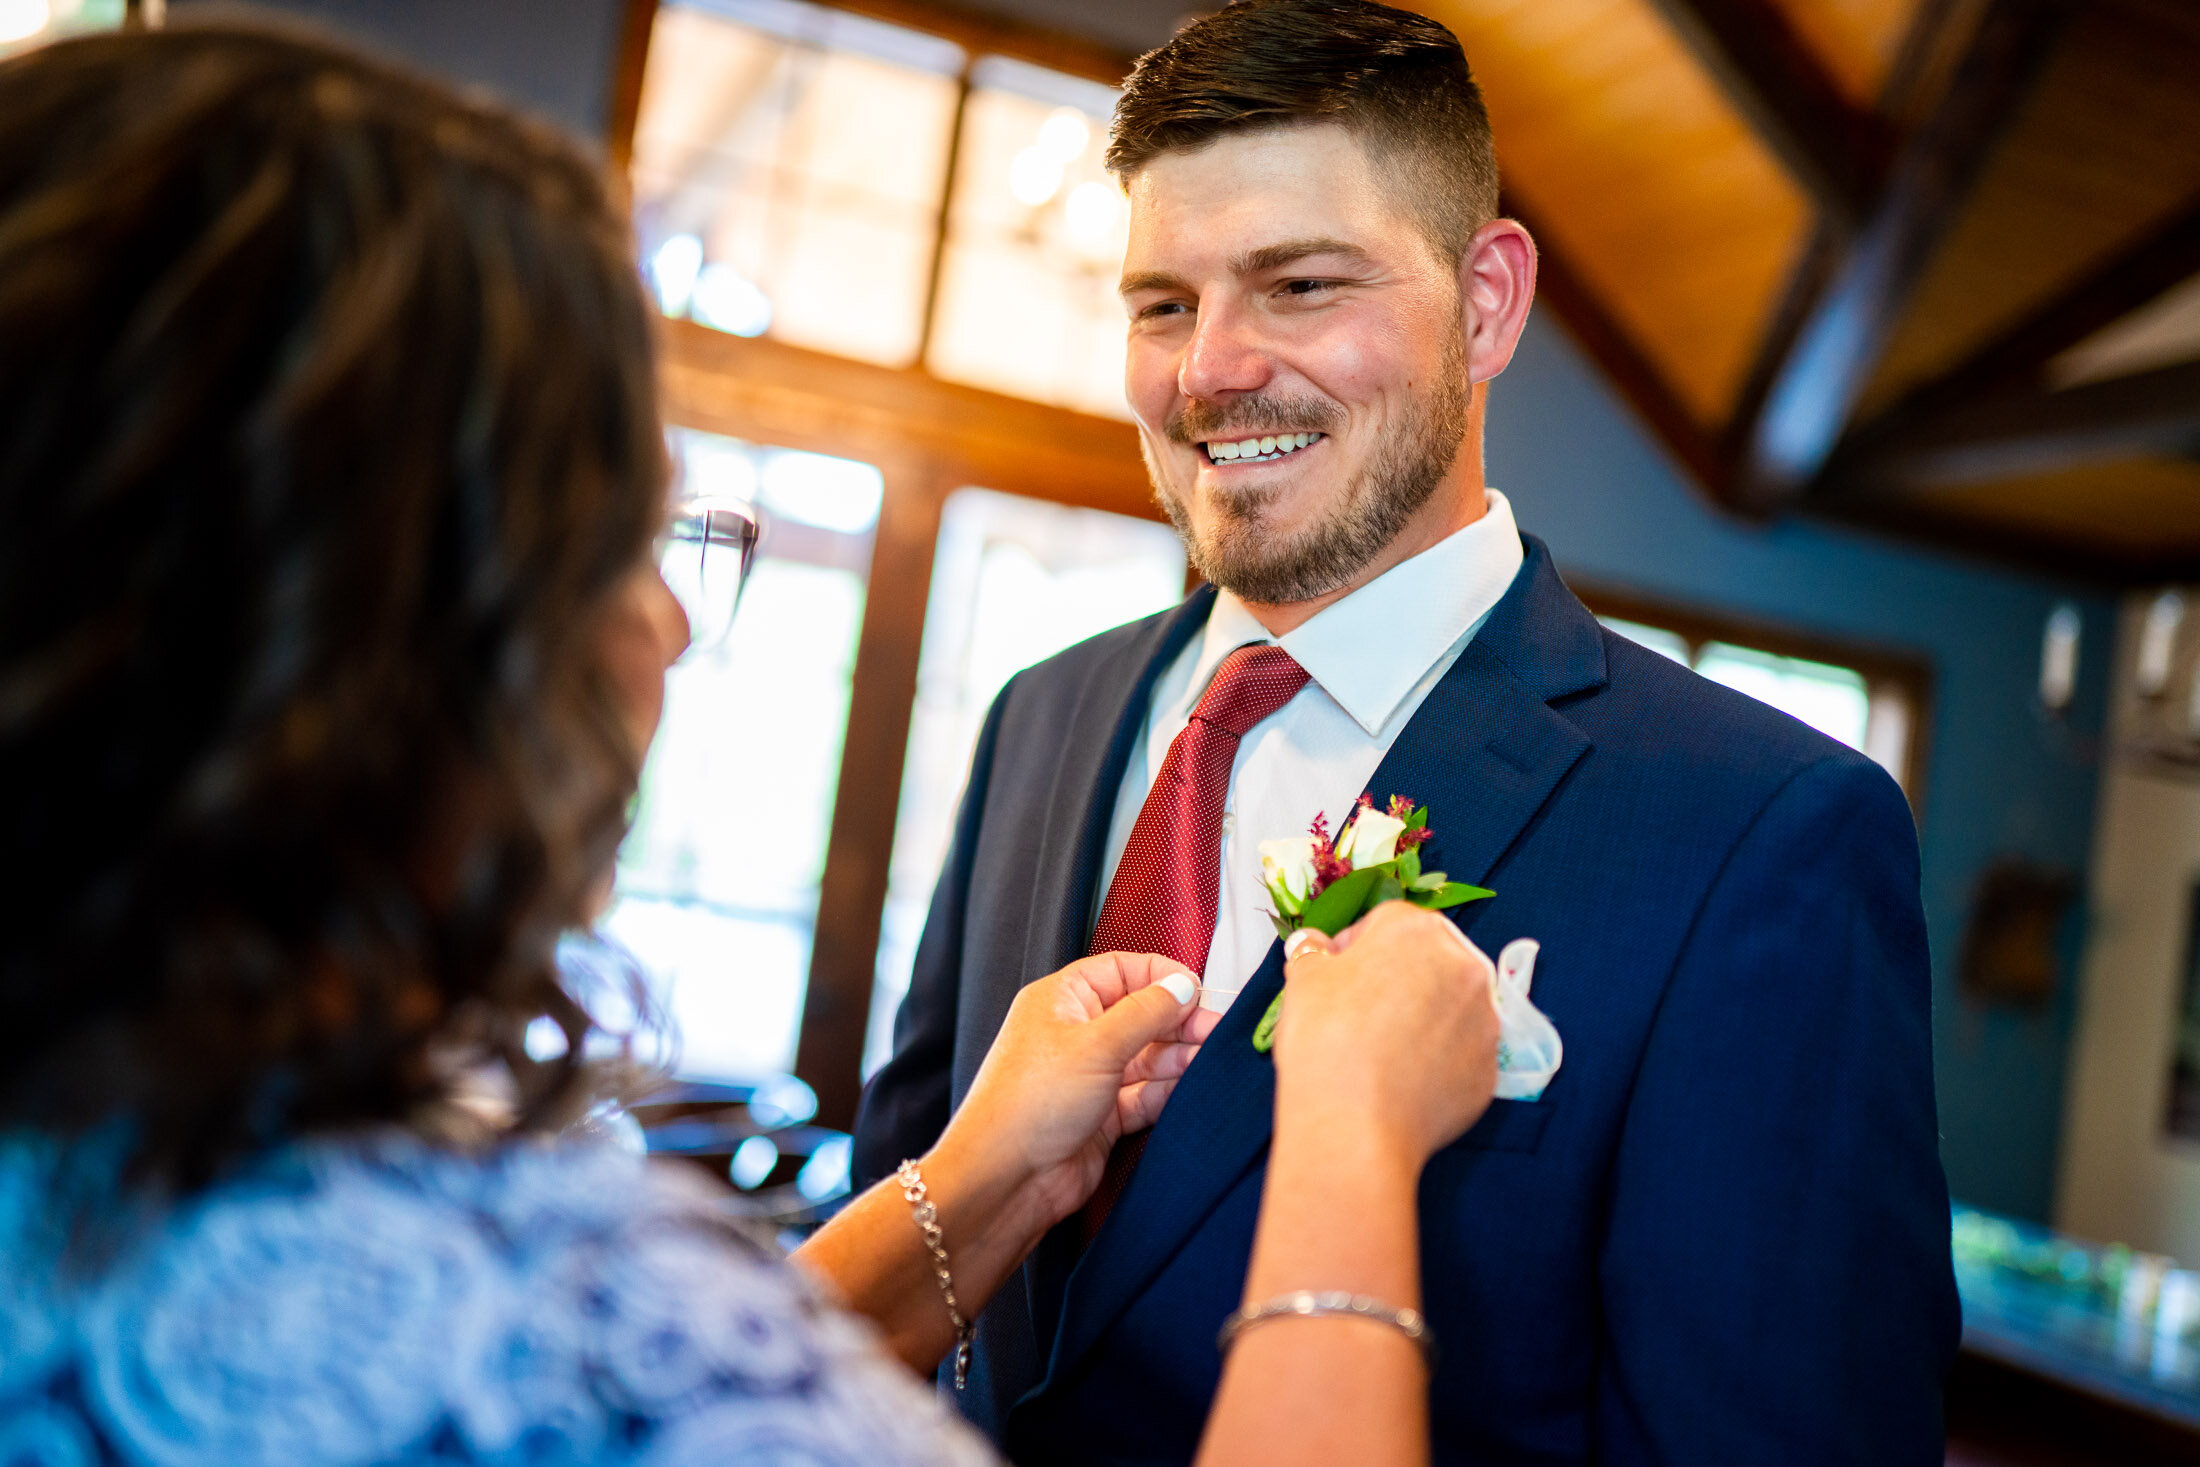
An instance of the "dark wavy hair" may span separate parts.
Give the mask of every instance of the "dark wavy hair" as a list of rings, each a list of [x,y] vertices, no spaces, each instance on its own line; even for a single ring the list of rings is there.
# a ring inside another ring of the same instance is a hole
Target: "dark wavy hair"
[[[230,24],[64,41],[0,64],[0,1127],[122,1128],[141,1177],[190,1188],[242,1157],[297,1136],[414,1117],[484,1063],[509,1066],[527,1117],[546,1118],[575,1097],[590,1018],[559,986],[553,949],[609,873],[640,762],[610,703],[597,629],[663,522],[666,470],[649,327],[622,208],[592,158],[548,127],[303,33]],[[545,1014],[567,1032],[566,1058],[531,1065],[522,1033]]]

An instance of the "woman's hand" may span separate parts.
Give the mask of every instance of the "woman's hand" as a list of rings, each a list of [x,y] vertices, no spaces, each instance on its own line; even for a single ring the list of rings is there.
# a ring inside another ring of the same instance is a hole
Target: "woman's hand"
[[[1393,900],[1332,939],[1317,932],[1295,932],[1287,945],[1286,994],[1272,1052],[1277,1071],[1276,1122],[1243,1300],[1250,1306],[1302,1289],[1372,1296],[1398,1309],[1421,1307],[1416,1198],[1427,1159],[1481,1116],[1494,1092],[1499,1021],[1491,998],[1492,965],[1442,916]],[[1229,1352],[1199,1459],[1202,1464],[1288,1461],[1427,1462],[1428,1375],[1426,1357],[1397,1331],[1360,1320],[1278,1322],[1247,1333]]]
[[[1196,1006],[1197,984],[1173,959],[1113,953],[1091,956],[1024,988],[1017,996],[968,1094],[937,1148],[946,1160],[994,1175],[1004,1169],[1022,1179],[1020,1189],[1048,1227],[1081,1208],[1099,1182],[1109,1151],[1122,1135],[1151,1125],[1219,1016]]]
[[[1105,954],[1085,959],[1028,986],[1017,996],[964,1102],[920,1167],[949,1253],[958,1308],[974,1317],[1050,1228],[1082,1206],[1100,1180],[1109,1150],[1123,1134],[1151,1124],[1218,1016],[1196,1007],[1197,984],[1172,960],[1144,955]],[[884,1330],[895,1352],[921,1374],[933,1368],[956,1340],[933,1267],[901,1189],[890,1179],[863,1192],[793,1256]]]
[[[1279,1129],[1297,1115],[1318,1115],[1350,1136],[1394,1143],[1415,1169],[1484,1113],[1494,1092],[1499,1024],[1491,994],[1494,966],[1448,919],[1403,902],[1390,901],[1332,939],[1310,929],[1295,934],[1288,945],[1287,994],[1275,1040]]]

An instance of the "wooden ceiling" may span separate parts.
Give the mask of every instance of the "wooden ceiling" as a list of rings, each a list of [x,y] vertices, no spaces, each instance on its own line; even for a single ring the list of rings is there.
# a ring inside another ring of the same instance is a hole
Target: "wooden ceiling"
[[[2192,0],[1421,0],[1461,36],[1490,102],[1511,206],[1545,246],[1547,301],[1718,503],[1746,516],[1806,513],[2115,583],[2200,575],[2200,4]]]
[[[1440,0],[1425,7],[1459,34],[1485,83],[1509,204],[1639,348],[1691,418],[1708,425],[1729,414],[1812,223],[1811,201],[1654,8],[1626,0]]]

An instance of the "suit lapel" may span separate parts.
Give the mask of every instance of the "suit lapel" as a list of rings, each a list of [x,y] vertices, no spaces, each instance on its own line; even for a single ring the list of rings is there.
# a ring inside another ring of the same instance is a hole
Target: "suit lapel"
[[[1559,581],[1540,542],[1528,539],[1528,558],[1512,589],[1386,753],[1368,787],[1379,801],[1400,793],[1428,806],[1436,833],[1426,858],[1458,880],[1480,882],[1487,876],[1590,746],[1587,737],[1548,702],[1603,683],[1601,630]],[[1272,1122],[1274,1074],[1270,1058],[1253,1052],[1250,1034],[1283,982],[1280,942],[1233,1005],[1179,1085],[1106,1228],[1079,1259],[1056,1237],[1041,1252],[1054,1270],[1068,1269],[1059,1325],[1044,1379],[1023,1400],[1034,1400],[1073,1368],[1264,1153]],[[1461,909],[1462,919],[1504,899],[1501,883],[1495,900]]]
[[[1149,636],[1130,642],[1088,680],[1064,729],[1053,785],[1059,796],[1047,805],[1038,869],[1033,876],[1023,971],[1014,978],[1019,988],[1084,956],[1090,934],[1096,890],[1118,793],[1148,711],[1155,682],[1204,625],[1215,594],[1212,586],[1202,585]],[[1049,1236],[1026,1264],[1025,1274],[1036,1339],[1046,1342],[1054,1333],[1065,1280],[1078,1255],[1072,1228]]]
[[[1129,642],[1087,680],[1061,733],[1053,785],[1059,796],[1047,805],[1038,866],[1031,884],[1032,906],[1026,930],[1025,967],[1018,986],[1059,969],[1083,955],[1090,931],[1093,900],[1119,788],[1145,718],[1155,681],[1204,625],[1215,594],[1212,586],[1202,585],[1147,636]]]
[[[950,1105],[959,1108],[1018,990],[1080,956],[1089,926],[1087,915],[1117,791],[1156,679],[1203,624],[1214,593],[1203,586],[1172,611],[1129,629],[1114,645],[1096,653],[1066,690],[1049,690],[1038,710],[1022,716],[1037,726],[1030,732],[1012,731],[1020,794],[1013,815],[987,816],[1037,828],[1036,856],[993,877],[995,887],[1020,886],[1028,900],[1022,923],[1013,927],[1009,962],[990,961],[966,988],[960,1003],[950,1089]],[[1012,711],[1027,701],[1003,694]]]

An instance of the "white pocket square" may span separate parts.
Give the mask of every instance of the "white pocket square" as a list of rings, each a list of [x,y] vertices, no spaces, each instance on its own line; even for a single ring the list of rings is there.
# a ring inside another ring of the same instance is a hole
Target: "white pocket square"
[[[1498,958],[1492,996],[1501,1024],[1495,1097],[1501,1100],[1537,1101],[1564,1059],[1562,1039],[1549,1018],[1530,1001],[1529,992],[1540,945],[1535,940],[1523,938],[1506,945]]]

